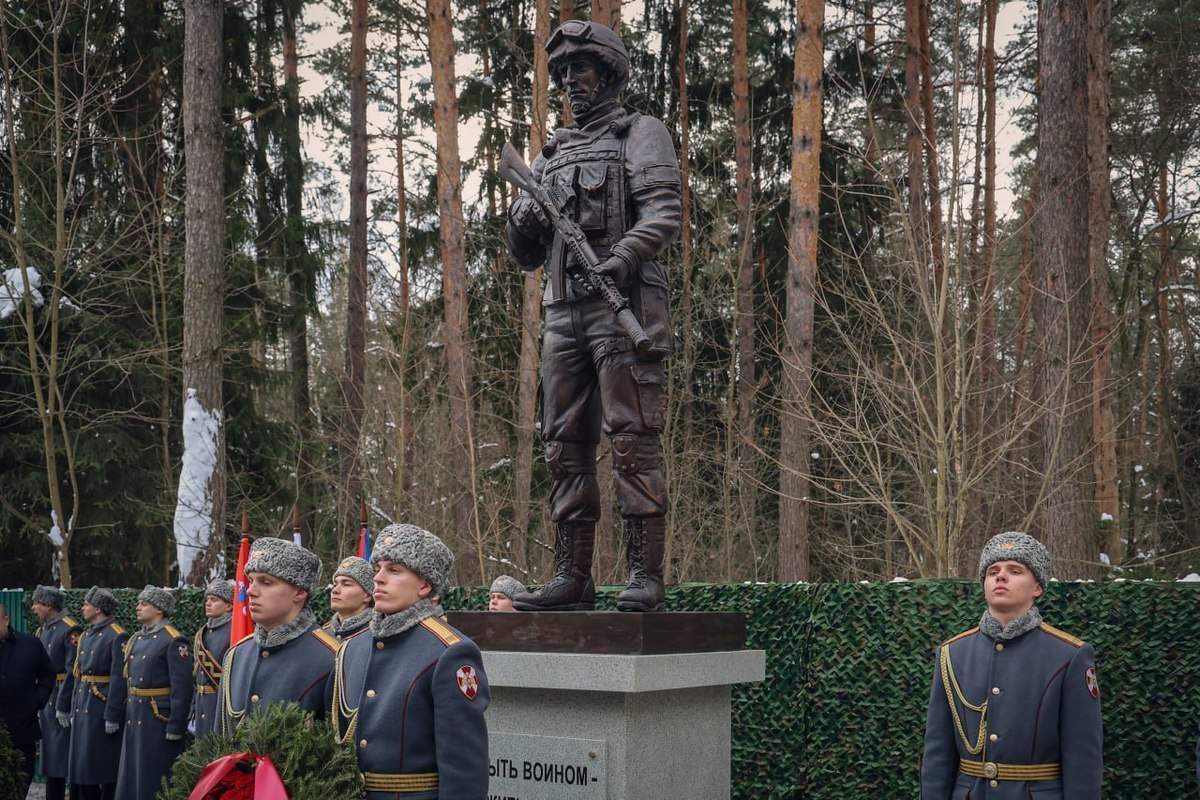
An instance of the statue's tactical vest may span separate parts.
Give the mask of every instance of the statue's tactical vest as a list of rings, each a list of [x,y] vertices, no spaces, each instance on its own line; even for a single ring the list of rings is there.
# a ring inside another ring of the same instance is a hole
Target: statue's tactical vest
[[[542,185],[556,188],[569,199],[565,209],[566,215],[578,223],[599,259],[603,260],[629,227],[625,170],[625,147],[627,134],[637,115],[631,114],[608,125],[595,138],[571,142],[558,142],[549,155],[542,174]],[[569,264],[573,269],[575,257],[561,236],[555,234],[546,264],[549,271],[546,302],[574,301],[583,297],[583,291],[574,287],[566,275]]]

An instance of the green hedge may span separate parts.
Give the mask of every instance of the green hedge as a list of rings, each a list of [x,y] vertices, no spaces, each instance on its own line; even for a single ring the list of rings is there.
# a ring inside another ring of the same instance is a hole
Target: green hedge
[[[935,647],[941,641],[976,624],[984,606],[977,583],[946,579],[883,584],[741,585],[682,585],[668,590],[668,608],[681,611],[741,611],[747,615],[748,646],[767,651],[767,675],[764,683],[734,688],[732,766],[735,798],[826,798],[833,800],[918,796],[917,774]],[[1195,747],[1200,705],[1200,583],[1115,582],[1099,584],[1053,583],[1038,605],[1047,621],[1092,643],[1096,647],[1105,725],[1105,797],[1113,800],[1196,797]],[[194,632],[202,617],[200,593],[183,589],[174,619],[179,628]],[[485,609],[486,589],[452,589],[445,601],[447,609]],[[136,590],[119,590],[121,621],[131,626]],[[598,607],[611,610],[616,589],[608,586],[600,592]],[[319,618],[328,619],[327,597],[313,606]],[[69,607],[77,610],[84,591],[70,591]]]

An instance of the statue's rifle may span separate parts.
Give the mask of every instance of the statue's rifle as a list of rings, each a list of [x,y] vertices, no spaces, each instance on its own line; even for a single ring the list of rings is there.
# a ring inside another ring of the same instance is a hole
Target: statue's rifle
[[[553,227],[576,257],[578,268],[570,270],[569,274],[589,292],[600,296],[615,314],[622,329],[631,339],[637,352],[644,356],[649,354],[652,343],[629,306],[628,300],[619,291],[610,277],[595,270],[600,261],[579,225],[562,214],[558,204],[553,202],[545,188],[536,182],[532,173],[510,141],[503,148],[499,171],[500,176],[506,181],[529,194],[542,210]]]

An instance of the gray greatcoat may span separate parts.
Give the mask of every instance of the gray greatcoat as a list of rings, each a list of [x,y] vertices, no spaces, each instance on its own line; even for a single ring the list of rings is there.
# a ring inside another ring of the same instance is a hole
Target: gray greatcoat
[[[59,698],[57,710],[71,713],[69,775],[72,784],[95,785],[115,783],[119,766],[122,741],[120,733],[106,734],[104,722],[123,722],[126,691],[122,672],[124,644],[129,634],[111,617],[99,623],[89,625],[79,639],[73,668],[68,678],[70,691],[64,686]]]
[[[230,646],[231,621],[227,620],[220,625],[211,627],[204,625],[197,632],[194,639],[195,665],[194,669],[195,689],[193,722],[195,736],[200,739],[212,732],[215,727],[219,688],[222,672],[222,661]]]
[[[304,709],[322,718],[327,708],[324,690],[326,681],[333,667],[334,655],[339,645],[337,639],[314,623],[298,637],[276,646],[264,647],[251,635],[231,647],[224,657],[221,689],[219,695],[216,730],[220,732],[236,727],[244,715],[273,702],[296,701]]]
[[[338,740],[354,746],[361,772],[384,776],[378,780],[406,780],[432,787],[403,794],[367,789],[365,800],[393,800],[400,795],[407,800],[482,800],[488,796],[488,737],[484,713],[491,699],[478,645],[436,617],[429,617],[402,633],[384,638],[364,634],[347,640],[339,655],[335,678],[330,678],[331,712]]]
[[[1099,800],[1102,774],[1102,730],[1093,646],[1044,623],[1008,641],[996,640],[975,628],[954,638],[940,647],[928,709],[921,782],[921,800],[1029,800]],[[962,762],[1022,767],[1061,764],[1061,779],[1028,781],[995,779],[964,774]],[[977,709],[986,701],[986,729],[980,743],[980,713]],[[948,647],[949,659],[944,669],[940,649]]]
[[[56,710],[59,697],[73,664],[75,650],[70,638],[73,631],[80,631],[79,623],[62,611],[40,627],[37,634],[48,654],[56,674],[55,686],[47,703],[40,712],[42,740],[40,771],[45,778],[65,778],[67,773],[70,743],[70,729],[62,727],[56,720]]]
[[[170,624],[133,634],[126,647],[123,672],[128,692],[122,750],[115,800],[152,800],[184,748],[184,740],[193,692],[191,652],[187,638]],[[179,736],[177,740],[167,740],[166,735]]]

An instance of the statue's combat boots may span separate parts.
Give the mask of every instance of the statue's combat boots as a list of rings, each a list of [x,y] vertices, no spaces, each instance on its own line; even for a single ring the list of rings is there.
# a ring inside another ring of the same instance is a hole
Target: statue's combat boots
[[[624,520],[624,535],[629,576],[626,588],[617,595],[617,607],[619,611],[644,612],[664,611],[663,561],[664,557],[665,517],[649,517],[645,518],[628,518]]]
[[[595,605],[595,588],[591,573],[595,533],[595,522],[571,522],[557,524],[555,543],[555,576],[538,591],[519,593],[513,598],[513,607],[520,611],[592,611]]]

